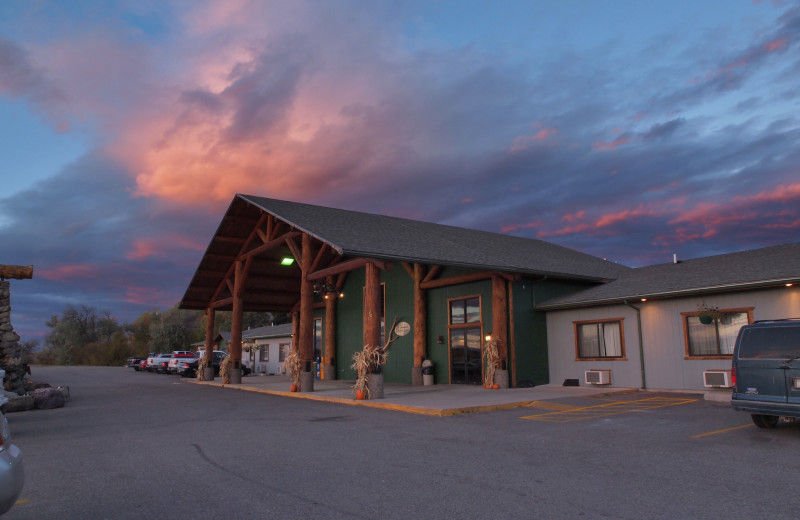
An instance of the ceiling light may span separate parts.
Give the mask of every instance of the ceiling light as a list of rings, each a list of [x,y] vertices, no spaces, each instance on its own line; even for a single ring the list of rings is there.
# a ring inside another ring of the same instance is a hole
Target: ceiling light
[[[285,266],[289,266],[293,264],[294,262],[294,258],[288,257],[283,257],[281,260],[281,265]]]

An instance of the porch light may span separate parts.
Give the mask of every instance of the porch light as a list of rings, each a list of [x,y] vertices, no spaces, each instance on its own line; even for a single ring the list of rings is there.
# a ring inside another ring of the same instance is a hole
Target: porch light
[[[793,285],[792,283],[788,283],[784,285],[787,287],[792,287]]]
[[[492,337],[491,335],[486,335],[485,337],[485,341],[487,342],[491,341]]]
[[[641,298],[641,302],[646,302],[647,300],[647,298]]]
[[[281,260],[281,265],[285,266],[289,266],[293,264],[294,262],[294,258],[290,257],[283,257]]]

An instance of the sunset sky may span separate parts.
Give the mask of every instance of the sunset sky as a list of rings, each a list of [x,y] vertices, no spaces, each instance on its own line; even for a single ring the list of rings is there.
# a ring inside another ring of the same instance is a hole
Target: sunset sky
[[[46,320],[69,305],[85,304],[129,322],[146,309],[171,307],[180,300],[225,210],[235,192],[398,216],[546,240],[633,267],[671,261],[673,252],[683,259],[800,241],[800,3],[780,0],[560,1],[199,0],[73,1],[1,0],[0,9],[0,264],[35,265],[35,279],[12,282],[12,322],[23,341],[43,338]]]

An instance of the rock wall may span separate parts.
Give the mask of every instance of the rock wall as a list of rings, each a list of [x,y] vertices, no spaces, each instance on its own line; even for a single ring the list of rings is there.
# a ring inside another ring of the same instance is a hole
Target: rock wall
[[[19,344],[20,337],[14,332],[11,322],[10,291],[10,282],[6,280],[0,280],[0,367],[6,371],[6,376],[3,382],[5,390],[21,395],[25,393],[25,378],[26,371],[22,364],[22,349]]]

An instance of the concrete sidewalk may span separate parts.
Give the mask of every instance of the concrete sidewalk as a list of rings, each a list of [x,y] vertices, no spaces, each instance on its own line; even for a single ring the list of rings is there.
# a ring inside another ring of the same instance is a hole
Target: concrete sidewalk
[[[491,390],[475,385],[441,385],[421,386],[387,383],[384,388],[384,399],[374,400],[356,400],[352,389],[353,381],[334,381],[314,380],[314,392],[290,392],[290,379],[286,376],[251,376],[243,377],[241,384],[223,384],[218,376],[214,382],[201,382],[191,379],[194,384],[261,393],[299,399],[305,399],[357,406],[372,407],[425,415],[442,416],[509,409],[525,406],[535,401],[549,400],[573,397],[586,397],[635,392],[636,389],[599,387],[567,387],[556,385],[546,385],[529,388]]]

